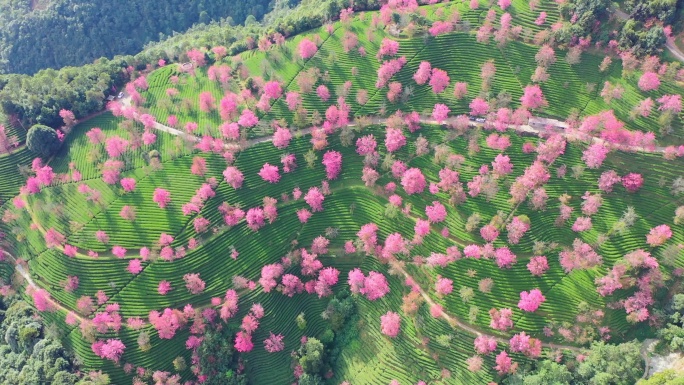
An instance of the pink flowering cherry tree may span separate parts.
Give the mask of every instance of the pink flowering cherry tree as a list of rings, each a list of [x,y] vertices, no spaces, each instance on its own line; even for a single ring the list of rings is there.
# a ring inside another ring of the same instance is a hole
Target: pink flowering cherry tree
[[[539,289],[533,289],[528,292],[523,290],[520,294],[520,300],[518,303],[518,307],[522,310],[528,312],[533,312],[537,310],[542,303],[546,300]]]
[[[302,59],[306,60],[314,56],[318,50],[317,46],[314,42],[307,38],[303,38],[300,42],[298,46],[298,51],[297,51],[299,55]]]
[[[292,135],[289,129],[281,127],[277,127],[274,133],[273,138],[273,145],[279,149],[283,149],[287,148],[292,138]]]
[[[439,277],[435,285],[435,290],[438,295],[442,295],[442,296],[450,294],[453,290],[453,281],[447,278]]]
[[[438,124],[440,124],[446,120],[450,111],[450,109],[444,104],[435,104],[433,108],[432,117],[436,120]]]
[[[517,371],[518,363],[513,363],[512,359],[508,355],[507,351],[501,351],[495,358],[496,365],[494,368],[501,376],[514,373]]]
[[[479,354],[483,355],[487,355],[495,351],[497,347],[497,342],[494,337],[483,335],[481,335],[475,338],[474,343],[475,351]]]
[[[394,338],[399,334],[401,321],[399,314],[395,312],[388,311],[385,315],[381,316],[381,332],[389,337]]]
[[[641,90],[646,92],[656,90],[660,87],[660,80],[657,73],[651,72],[646,72],[639,78],[638,85]]]
[[[97,341],[91,345],[92,351],[98,356],[104,359],[110,360],[118,363],[120,359],[123,354],[126,347],[121,340],[117,339],[109,339],[105,341],[101,340]]]
[[[284,341],[284,336],[281,334],[274,334],[270,331],[270,336],[264,340],[264,348],[267,352],[271,353],[275,353],[283,350],[285,346]]]
[[[160,339],[169,339],[173,338],[177,330],[180,328],[184,318],[180,311],[167,308],[161,313],[157,311],[151,311],[148,316],[150,324],[157,330]]]
[[[241,188],[244,180],[243,174],[237,167],[233,166],[229,166],[224,170],[223,175],[227,183],[235,189]]]
[[[530,261],[527,265],[528,270],[535,276],[542,276],[549,268],[548,262],[546,256],[535,256],[530,259]]]
[[[277,166],[271,165],[269,163],[265,163],[262,167],[258,174],[263,180],[272,183],[277,183],[280,179],[280,174]]]
[[[652,247],[656,247],[661,245],[671,238],[673,234],[671,228],[667,225],[663,224],[655,227],[651,229],[646,237],[646,242]]]
[[[308,191],[304,198],[305,202],[311,207],[311,212],[319,212],[324,210],[322,204],[325,198],[324,196],[318,187],[311,187]]]
[[[488,102],[483,99],[478,97],[472,100],[469,106],[470,108],[470,114],[476,116],[484,115],[488,113],[490,107]]]
[[[396,55],[399,49],[399,42],[386,38],[384,38],[381,43],[381,45],[377,55],[378,58],[394,56]]]
[[[432,88],[433,93],[438,94],[444,91],[449,86],[450,79],[446,71],[437,68],[433,68],[432,71],[429,83]]]
[[[543,93],[539,85],[530,85],[525,87],[523,96],[520,98],[521,104],[524,108],[531,109],[537,109],[544,106],[548,104],[543,95]]]
[[[322,163],[325,167],[327,179],[332,180],[336,179],[339,175],[341,170],[342,162],[342,154],[337,151],[328,151],[324,154]]]
[[[386,132],[385,145],[387,151],[391,153],[397,151],[406,145],[406,138],[401,130],[397,128],[388,128]]]
[[[252,335],[244,331],[241,331],[236,334],[234,346],[238,352],[243,353],[249,352],[253,349],[254,345],[252,341]]]
[[[401,183],[405,190],[407,194],[411,195],[421,193],[425,190],[426,185],[426,181],[424,176],[421,171],[417,168],[410,168],[404,172],[401,179]]]
[[[153,195],[153,201],[158,204],[159,207],[163,209],[167,207],[171,200],[171,196],[170,192],[164,189],[160,188],[156,188]]]
[[[635,173],[630,173],[622,177],[622,183],[626,190],[631,193],[634,193],[641,189],[644,183],[644,179],[641,174]]]
[[[381,273],[373,271],[369,272],[365,278],[358,268],[350,272],[348,282],[353,293],[356,292],[366,296],[367,300],[374,301],[383,297],[391,290],[385,276]],[[363,276],[363,282],[359,285],[356,280]]]
[[[447,213],[445,206],[438,201],[432,201],[432,205],[426,206],[425,212],[427,216],[430,223],[438,223],[442,222],[446,219]]]
[[[414,81],[418,84],[421,85],[425,84],[430,78],[432,72],[432,68],[430,63],[426,61],[422,61],[419,66],[418,69],[413,76]]]
[[[497,330],[502,331],[506,331],[513,328],[513,322],[511,318],[513,314],[511,309],[507,308],[498,309],[492,308],[489,312],[491,318],[490,327]]]

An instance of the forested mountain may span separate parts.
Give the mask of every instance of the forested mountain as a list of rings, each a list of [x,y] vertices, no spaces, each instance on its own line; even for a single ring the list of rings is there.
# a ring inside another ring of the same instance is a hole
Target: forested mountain
[[[248,22],[244,25],[229,26],[225,21],[196,25],[184,33],[175,35],[158,42],[149,42],[143,51],[134,56],[118,55],[112,59],[101,59],[92,64],[88,64],[77,67],[68,66],[58,70],[44,69],[32,75],[14,73],[0,76],[0,110],[14,127],[26,129],[36,123],[57,127],[63,122],[59,114],[60,110],[65,109],[72,111],[78,119],[101,110],[108,95],[117,94],[124,83],[139,71],[158,64],[159,58],[169,62],[187,60],[186,52],[195,47],[225,45],[230,56],[248,49],[248,40],[254,42],[266,31],[275,31],[288,36],[322,25],[328,15],[335,15],[350,4],[344,0],[306,0],[291,9],[290,4],[300,0],[277,0],[270,6],[271,10],[264,18],[262,23]],[[357,10],[379,8],[378,0],[361,0],[354,3]]]
[[[134,0],[106,1],[102,0],[0,0],[0,73],[34,73],[43,68],[55,68],[85,64],[103,56],[110,57],[120,54],[136,54],[148,42],[160,39],[178,32],[183,32],[196,23],[207,23],[224,18],[228,23],[242,23],[250,15],[259,20],[269,9],[270,0],[225,1],[195,0],[168,0],[161,2],[153,2]]]

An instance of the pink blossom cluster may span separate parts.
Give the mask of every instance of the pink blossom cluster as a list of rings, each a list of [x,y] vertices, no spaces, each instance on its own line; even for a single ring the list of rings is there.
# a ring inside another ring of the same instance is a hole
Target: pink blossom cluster
[[[402,56],[401,57],[387,61],[383,62],[383,63],[378,70],[378,79],[376,83],[376,88],[381,88],[385,87],[391,78],[403,68],[407,61],[406,57]]]
[[[332,180],[337,179],[340,173],[342,164],[342,154],[337,151],[328,151],[324,154],[322,163],[325,167],[327,179]]]
[[[91,345],[92,350],[95,354],[101,358],[110,360],[118,363],[120,359],[123,354],[126,347],[119,339],[109,339],[105,341],[101,340],[97,341]]]
[[[438,201],[433,201],[431,205],[426,206],[425,211],[427,216],[430,223],[438,223],[442,222],[446,219],[447,213],[445,206]]]
[[[506,227],[508,234],[508,240],[510,244],[518,244],[523,235],[530,229],[530,224],[529,219],[525,216],[516,216]]]
[[[357,267],[348,273],[348,283],[350,287],[350,291],[353,293],[365,295],[368,300],[374,301],[383,297],[389,293],[390,289],[385,276],[381,273],[373,271],[369,272],[367,276]]]
[[[672,231],[668,225],[663,224],[655,227],[651,229],[646,237],[646,242],[652,247],[656,247],[661,245],[671,238],[673,234]]]
[[[522,310],[528,312],[533,312],[537,310],[541,304],[545,301],[545,297],[544,297],[539,289],[533,289],[528,292],[523,290],[520,294],[520,300],[518,303],[518,307]]]
[[[401,179],[401,183],[406,193],[410,195],[421,193],[425,190],[426,185],[426,181],[424,176],[419,168],[410,168],[405,171]]]
[[[299,55],[302,59],[306,60],[314,56],[318,50],[317,45],[312,41],[307,38],[303,38],[300,42],[298,46],[298,51]]]
[[[481,335],[475,338],[474,343],[475,351],[479,354],[483,355],[487,355],[495,351],[497,347],[497,342],[495,338],[490,336],[485,335]]]
[[[560,263],[566,273],[568,273],[576,269],[588,269],[602,263],[602,257],[593,250],[591,246],[583,242],[579,239],[575,239],[573,242],[572,249],[563,250],[560,254]]]
[[[453,25],[451,22],[447,21],[435,21],[429,29],[429,32],[433,37],[448,33],[452,31],[453,31]]]
[[[528,270],[535,276],[541,276],[549,269],[549,265],[546,256],[535,256],[530,259],[530,261],[527,265]]]
[[[399,333],[401,324],[401,320],[399,314],[395,312],[388,311],[385,315],[381,316],[381,332],[391,338],[396,337]]]
[[[525,354],[527,356],[535,358],[540,356],[542,347],[539,339],[529,337],[523,330],[523,332],[516,334],[510,339],[509,344],[510,350],[513,352],[517,352]]]
[[[380,49],[378,51],[377,57],[380,58],[390,56],[394,56],[398,53],[399,47],[399,42],[386,38],[384,38],[381,43]]]
[[[498,309],[492,308],[489,312],[491,318],[490,327],[494,329],[502,331],[506,331],[513,328],[513,322],[511,318],[513,313],[511,309],[507,308]]]

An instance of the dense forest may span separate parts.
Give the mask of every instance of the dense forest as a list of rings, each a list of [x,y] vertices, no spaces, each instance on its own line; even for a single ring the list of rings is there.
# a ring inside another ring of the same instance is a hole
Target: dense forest
[[[0,0],[0,73],[34,73],[43,68],[58,68],[85,64],[101,57],[112,57],[119,54],[136,54],[147,42],[159,40],[185,30],[198,23],[206,23],[223,19],[227,24],[242,23],[247,19],[260,19],[269,9],[269,0],[251,0],[243,1],[169,0],[162,2],[144,2],[128,0],[110,2],[101,0]]]
[[[73,385],[77,383],[85,385],[92,383],[88,381],[79,382],[79,376],[73,373],[76,371],[73,361],[73,357],[65,350],[60,341],[58,329],[44,325],[31,306],[19,298],[9,286],[3,286],[2,290],[5,295],[0,302],[0,333],[4,338],[0,339],[0,383],[7,384],[46,384]]]
[[[108,95],[114,93],[128,80],[130,75],[129,62],[121,56],[113,60],[102,59],[94,64],[85,65],[81,67],[66,67],[60,70],[49,69],[41,71],[33,76],[15,74],[0,76],[0,106],[14,127],[26,129],[32,125],[38,123],[53,126],[61,125],[60,109],[69,109],[79,118],[101,110]]]

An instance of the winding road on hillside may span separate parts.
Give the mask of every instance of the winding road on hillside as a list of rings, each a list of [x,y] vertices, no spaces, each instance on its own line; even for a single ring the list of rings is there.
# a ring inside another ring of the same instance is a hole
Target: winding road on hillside
[[[615,145],[601,138],[566,131],[567,124],[560,122],[556,126],[548,129],[541,129],[528,125],[508,125],[509,129],[519,133],[540,136],[552,133],[559,134],[572,141],[580,141],[592,143],[600,143],[612,148],[624,151],[634,152],[661,153],[665,152],[666,147],[660,146],[650,149],[639,146]],[[200,142],[202,138],[184,132],[155,121],[153,127],[158,130],[182,137],[193,142]],[[458,117],[452,116],[447,118],[443,121],[439,122],[430,116],[424,115],[420,115],[419,122],[423,124],[442,125],[451,125],[456,123]],[[249,139],[243,145],[243,149],[259,144],[272,141],[273,135]],[[369,119],[371,124],[386,124],[388,119],[375,116]],[[298,131],[299,135],[309,135],[315,127],[309,127]],[[131,106],[131,102],[130,97],[126,96],[119,101],[126,106]],[[471,121],[468,124],[473,127],[481,127],[485,124]],[[347,127],[353,127],[357,126],[357,122],[353,121]],[[139,117],[136,111],[135,118]]]
[[[625,146],[627,145],[616,146],[601,138],[590,136],[583,137],[575,133],[567,133],[564,128],[556,128],[548,130],[544,130],[533,127],[529,125],[523,125],[517,126],[509,124],[508,128],[519,133],[541,136],[550,133],[556,133],[561,135],[567,139],[595,143],[600,143],[612,148],[620,150],[635,152],[662,153],[665,151],[665,147],[657,146],[653,149],[649,149],[638,146]],[[442,125],[450,125],[456,122],[457,117],[448,117],[445,121],[439,122],[428,116],[421,115],[419,122],[423,124]],[[254,138],[247,141],[247,147],[258,144],[272,141],[273,136],[266,136],[264,137]],[[373,124],[381,125],[386,123],[388,118],[374,117],[369,121]],[[303,135],[309,135],[313,129],[313,126],[299,131]],[[469,125],[473,127],[482,127],[483,124],[470,121]],[[184,133],[169,127],[164,126],[167,133],[171,130],[177,131],[182,135],[188,136]],[[357,124],[353,121],[347,127],[355,127]],[[195,136],[193,140],[198,141],[201,139]]]

